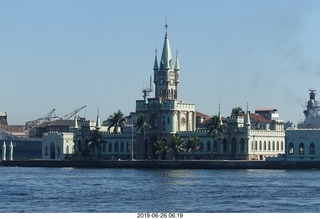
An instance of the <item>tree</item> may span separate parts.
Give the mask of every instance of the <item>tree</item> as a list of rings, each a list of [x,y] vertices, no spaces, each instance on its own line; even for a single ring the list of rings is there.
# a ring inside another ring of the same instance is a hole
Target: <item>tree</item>
[[[209,130],[208,135],[212,135],[214,141],[214,143],[217,138],[220,139],[221,139],[223,135],[223,127],[220,116],[216,115],[215,115],[210,118],[208,124],[207,122],[207,127]],[[211,158],[212,160],[213,150],[214,147],[211,147]]]
[[[112,116],[111,114],[109,117],[109,121],[108,132],[113,126],[113,133],[116,133],[117,135],[117,141],[118,159],[120,155],[119,138],[119,129],[120,127],[120,132],[123,132],[125,125],[125,119],[123,114],[119,109],[118,112],[114,112]]]
[[[109,132],[112,127],[113,127],[113,133],[118,133],[120,127],[120,132],[123,132],[125,125],[125,119],[123,114],[119,109],[118,112],[114,112],[112,116],[111,114],[109,117],[109,121],[108,130]]]
[[[244,112],[241,107],[236,107],[232,109],[231,115],[234,116],[239,116],[244,114]]]
[[[179,135],[175,134],[174,133],[171,137],[170,148],[174,153],[175,159],[178,159],[178,153],[182,151],[185,151],[185,148],[183,144],[183,141]]]
[[[137,120],[134,126],[134,127],[136,131],[136,132],[140,130],[141,132],[141,136],[142,148],[144,148],[145,138],[146,131],[150,128],[151,128],[151,127],[148,122],[147,117],[146,118],[145,114],[139,114],[137,118]],[[149,151],[147,148],[147,157],[149,157]]]
[[[101,138],[103,138],[102,134],[99,130],[95,129],[90,131],[89,142],[89,151],[96,150],[99,157],[100,159],[101,157],[102,145],[105,141]]]
[[[198,137],[194,136],[189,138],[186,144],[187,150],[188,153],[192,153],[194,158],[194,152],[201,151],[203,148],[203,144],[202,142]]]
[[[154,145],[156,148],[156,153],[159,157],[161,160],[165,160],[166,158],[166,153],[170,150],[165,140],[163,138],[162,140],[158,140],[158,141],[154,143]]]

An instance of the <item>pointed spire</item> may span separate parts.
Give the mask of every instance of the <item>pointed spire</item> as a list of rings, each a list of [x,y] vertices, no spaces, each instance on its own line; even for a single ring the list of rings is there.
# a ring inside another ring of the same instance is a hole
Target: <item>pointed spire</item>
[[[175,70],[180,70],[180,68],[178,56],[178,49],[176,52],[176,57]]]
[[[220,125],[223,125],[222,120],[222,119],[220,111],[221,107],[219,102],[219,111],[218,115],[219,117]]]
[[[74,119],[74,126],[73,126],[76,131],[78,128],[78,124],[77,117],[75,114]]]
[[[97,117],[96,124],[96,128],[98,131],[101,127],[101,125],[99,115],[99,107],[97,110]]]
[[[168,37],[167,28],[168,28],[168,24],[166,24],[165,27],[166,27],[166,31],[164,44],[163,48],[162,53],[160,64],[160,70],[164,70],[173,69],[173,65],[172,56],[171,52],[170,45]]]
[[[250,111],[248,109],[248,102],[247,105],[247,110],[245,120],[244,122],[246,123],[243,125],[250,127],[251,126],[250,117]]]
[[[155,57],[154,66],[153,70],[156,71],[158,70],[158,66],[157,55],[157,48],[155,51]]]

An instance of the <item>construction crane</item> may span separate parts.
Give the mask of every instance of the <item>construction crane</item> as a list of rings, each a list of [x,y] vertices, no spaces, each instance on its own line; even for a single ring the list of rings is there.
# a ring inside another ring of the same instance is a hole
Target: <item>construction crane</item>
[[[54,115],[55,116],[52,116],[55,111],[55,109],[52,110],[48,113],[42,117],[39,118],[35,120],[27,121],[26,124],[27,129],[30,129],[41,124],[45,122],[48,122],[54,119],[58,118],[58,117]]]
[[[150,83],[149,88],[146,88],[142,90],[144,100],[146,103],[147,98],[153,90],[152,87],[152,78],[150,75]]]
[[[60,118],[62,120],[68,120],[73,116],[79,112],[81,110],[87,106],[85,105],[81,107],[77,109],[76,109],[73,111],[65,115]]]

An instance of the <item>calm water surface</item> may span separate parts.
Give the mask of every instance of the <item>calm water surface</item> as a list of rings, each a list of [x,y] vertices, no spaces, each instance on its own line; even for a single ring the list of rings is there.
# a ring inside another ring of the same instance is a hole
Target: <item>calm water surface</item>
[[[48,212],[52,213],[61,212],[100,212],[104,213],[113,212],[202,212],[210,213],[230,212],[320,212],[320,170],[161,170],[151,169],[147,170],[139,169],[91,169],[69,168],[34,168],[12,167],[0,167],[0,212]]]

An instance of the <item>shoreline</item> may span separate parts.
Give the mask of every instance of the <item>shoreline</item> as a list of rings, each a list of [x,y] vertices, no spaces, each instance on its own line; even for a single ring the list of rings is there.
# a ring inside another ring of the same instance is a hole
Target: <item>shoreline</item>
[[[11,161],[5,160],[0,162],[0,166],[9,167],[62,167],[85,168],[125,168],[148,169],[320,169],[320,161],[259,161],[237,160],[168,160],[136,160],[130,161],[126,160],[120,161],[99,161],[85,160],[73,161],[67,160],[63,161],[55,160],[15,160]]]

